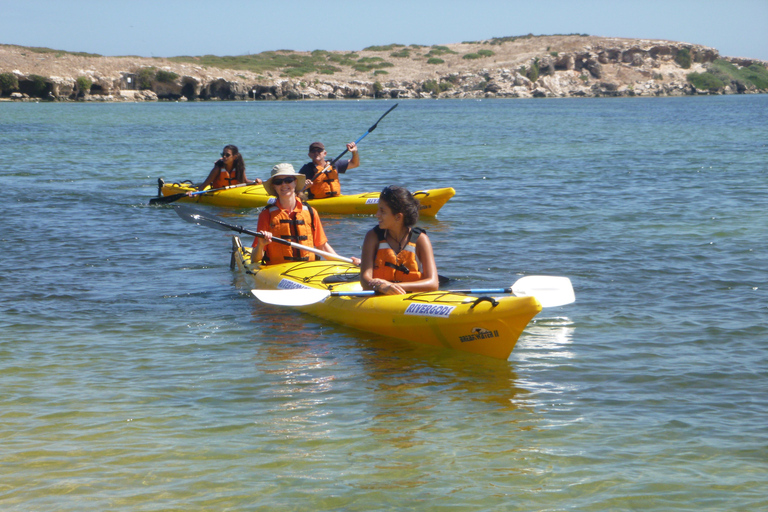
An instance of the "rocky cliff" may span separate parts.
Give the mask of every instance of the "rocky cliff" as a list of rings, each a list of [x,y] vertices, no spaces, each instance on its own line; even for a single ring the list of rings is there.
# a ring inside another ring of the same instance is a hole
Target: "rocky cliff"
[[[15,87],[7,87],[2,91],[5,98],[21,100],[143,101],[150,100],[271,100],[379,98],[494,98],[633,96],[661,96],[768,92],[767,87],[734,79],[702,88],[688,79],[691,73],[705,74],[717,62],[726,62],[736,70],[756,65],[764,72],[767,62],[743,58],[721,57],[715,48],[673,41],[627,39],[577,35],[559,36],[532,36],[528,35],[438,46],[393,45],[367,48],[357,52],[268,52],[276,65],[256,70],[246,56],[230,65],[213,66],[202,58],[173,58],[105,57],[4,45],[0,46],[0,75],[18,82]],[[281,65],[275,57],[294,59]]]

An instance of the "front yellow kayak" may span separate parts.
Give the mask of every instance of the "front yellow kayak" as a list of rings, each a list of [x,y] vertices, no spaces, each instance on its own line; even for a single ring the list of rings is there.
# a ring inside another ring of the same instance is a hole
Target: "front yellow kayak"
[[[378,295],[361,297],[345,296],[331,296],[319,302],[294,308],[326,320],[379,335],[468,352],[506,360],[512,351],[522,331],[533,317],[541,311],[541,304],[533,297],[516,297],[507,295],[496,297],[477,297],[459,293],[438,291],[394,295]],[[233,237],[233,259],[238,269],[243,272],[252,287],[258,289],[298,289],[348,291],[361,290],[358,267],[347,263],[327,261],[288,263],[266,266],[251,263],[251,247],[243,247],[238,237]]]
[[[183,197],[178,201],[213,205],[217,206],[237,208],[262,207],[275,199],[268,195],[263,185],[246,185],[188,197]],[[309,204],[320,213],[333,214],[355,214],[370,215],[375,214],[378,207],[379,191],[359,194],[341,195],[336,197],[310,200]],[[435,216],[440,209],[455,193],[454,188],[441,188],[414,192],[414,196],[420,201],[420,216]],[[169,196],[189,192],[196,192],[195,188],[189,183],[163,183],[159,189],[159,193],[163,196]]]

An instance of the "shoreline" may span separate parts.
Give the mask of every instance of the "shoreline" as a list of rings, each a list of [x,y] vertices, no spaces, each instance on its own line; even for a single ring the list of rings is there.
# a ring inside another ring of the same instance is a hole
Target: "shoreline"
[[[287,50],[243,57],[241,68],[213,67],[210,63],[227,64],[229,58],[212,57],[208,62],[203,57],[155,58],[86,56],[0,44],[0,84],[11,82],[0,96],[11,101],[175,101],[280,100],[508,98],[675,96],[768,93],[768,63],[753,59],[722,57],[715,48],[671,41],[610,38],[579,35],[560,36],[529,36],[425,47],[394,45],[372,47],[356,52],[294,52]]]

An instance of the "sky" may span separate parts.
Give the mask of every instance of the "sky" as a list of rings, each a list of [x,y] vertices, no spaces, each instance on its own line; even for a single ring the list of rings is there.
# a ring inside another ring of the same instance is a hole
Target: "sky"
[[[439,45],[518,35],[585,34],[598,36],[672,40],[714,47],[724,56],[768,60],[768,0],[356,0],[226,0],[222,2],[193,0],[0,0],[0,43],[94,53],[107,56],[135,55],[149,57],[165,57],[187,55],[241,55],[281,49],[309,51],[318,49],[336,51],[356,51],[372,45],[401,44]]]

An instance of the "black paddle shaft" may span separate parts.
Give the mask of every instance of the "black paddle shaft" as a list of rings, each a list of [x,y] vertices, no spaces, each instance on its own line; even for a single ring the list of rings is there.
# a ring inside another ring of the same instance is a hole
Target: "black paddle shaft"
[[[177,205],[174,208],[178,215],[184,220],[193,224],[204,225],[225,231],[232,231],[256,237],[265,238],[261,232],[251,230],[238,225],[228,224],[213,216],[207,215],[200,211],[187,206]],[[271,241],[286,245],[292,245],[292,242],[274,236]]]
[[[383,114],[368,130],[365,134],[355,141],[355,144],[359,143],[362,139],[370,133],[375,130],[379,122],[388,114],[398,106],[397,102],[396,104]],[[331,165],[333,165],[349,151],[346,148],[341,154],[331,161]]]

